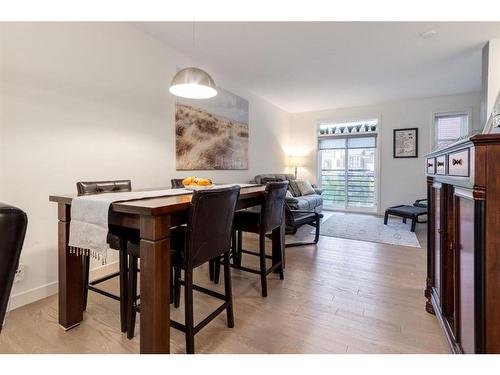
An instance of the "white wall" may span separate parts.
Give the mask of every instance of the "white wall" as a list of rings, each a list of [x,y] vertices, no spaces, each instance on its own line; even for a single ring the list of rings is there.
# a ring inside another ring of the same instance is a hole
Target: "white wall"
[[[135,188],[169,186],[170,179],[197,172],[175,172],[174,99],[168,92],[168,85],[177,68],[192,62],[169,47],[130,25],[119,23],[0,23],[0,200],[20,207],[28,213],[29,223],[22,259],[26,269],[25,280],[13,286],[14,307],[56,291],[57,269],[57,222],[56,205],[48,201],[49,194],[75,193],[77,180],[92,180],[130,178]],[[218,182],[245,182],[258,173],[284,171],[289,131],[289,114],[230,82],[206,66],[219,85],[249,100],[250,112],[249,169],[242,171],[204,171],[196,174],[213,178]]]
[[[498,97],[500,90],[500,39],[493,39],[488,42],[489,46],[488,61],[487,84],[486,120],[488,120],[493,111],[494,106]]]
[[[292,153],[305,155],[306,166],[299,170],[299,177],[316,181],[317,161],[317,124],[322,121],[331,121],[338,122],[376,118],[380,119],[379,132],[381,149],[380,170],[380,197],[379,212],[383,212],[389,206],[413,202],[416,198],[424,198],[426,194],[426,187],[424,171],[424,155],[431,150],[431,141],[432,117],[433,113],[463,110],[472,110],[472,126],[477,129],[483,128],[479,123],[480,93],[470,93],[468,94],[418,99],[386,103],[370,106],[336,109],[293,114],[291,118],[291,132],[290,149]],[[418,127],[419,131],[419,158],[411,159],[393,159],[393,129]]]

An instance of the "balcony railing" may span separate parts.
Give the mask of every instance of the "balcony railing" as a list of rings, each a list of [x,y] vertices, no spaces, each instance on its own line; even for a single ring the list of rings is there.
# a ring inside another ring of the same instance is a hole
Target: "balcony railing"
[[[374,207],[375,182],[375,176],[374,171],[363,169],[349,169],[347,173],[347,185],[346,182],[346,174],[344,169],[323,169],[321,172],[321,184],[323,191],[323,197],[325,205],[338,206],[344,207],[346,199],[346,191],[347,193],[347,206],[356,207]]]

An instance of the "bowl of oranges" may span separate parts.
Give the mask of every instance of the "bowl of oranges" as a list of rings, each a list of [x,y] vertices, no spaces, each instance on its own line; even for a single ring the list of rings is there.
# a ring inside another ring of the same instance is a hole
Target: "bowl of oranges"
[[[194,190],[199,190],[208,189],[214,186],[212,180],[207,178],[200,178],[193,176],[192,176],[185,178],[182,182],[183,186],[187,189]]]

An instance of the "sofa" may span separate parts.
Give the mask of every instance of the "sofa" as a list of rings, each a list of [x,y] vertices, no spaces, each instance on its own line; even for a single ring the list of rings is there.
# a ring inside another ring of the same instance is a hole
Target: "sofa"
[[[297,185],[293,174],[260,174],[255,177],[253,182],[259,184],[263,184],[269,181],[289,181],[289,190],[291,197],[287,195],[286,202],[291,209],[314,211],[320,213],[323,205],[322,190],[313,185],[315,194],[301,195]]]

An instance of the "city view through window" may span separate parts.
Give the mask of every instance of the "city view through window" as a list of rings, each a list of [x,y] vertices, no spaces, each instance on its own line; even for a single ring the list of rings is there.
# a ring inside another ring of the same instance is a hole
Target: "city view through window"
[[[357,208],[370,210],[375,207],[376,149],[376,135],[366,134],[354,134],[350,133],[346,135],[320,136],[319,145],[319,180],[323,191],[324,203],[326,207],[341,209]]]

